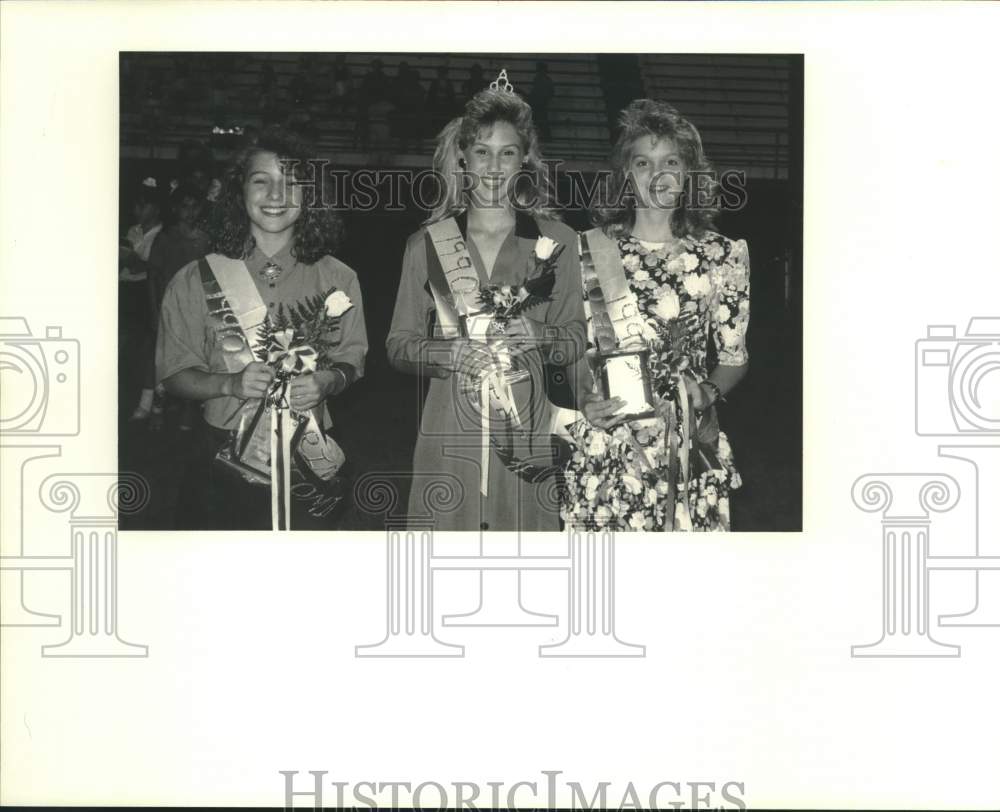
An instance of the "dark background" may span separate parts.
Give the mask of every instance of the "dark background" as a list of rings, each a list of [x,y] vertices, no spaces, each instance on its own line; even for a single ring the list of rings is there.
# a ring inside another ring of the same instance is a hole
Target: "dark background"
[[[801,530],[802,491],[802,57],[798,55],[688,55],[298,54],[155,54],[121,55],[121,150],[119,189],[122,234],[131,224],[131,193],[144,177],[153,176],[162,184],[185,173],[185,157],[197,152],[209,156],[214,177],[219,177],[240,136],[212,129],[250,131],[273,122],[295,127],[318,142],[317,156],[344,170],[428,168],[436,130],[504,66],[515,89],[531,101],[542,128],[544,158],[564,160],[564,167],[588,174],[605,167],[618,111],[632,99],[647,96],[670,102],[699,128],[707,154],[719,170],[735,169],[747,175],[747,206],[721,214],[717,230],[731,238],[746,238],[751,258],[750,373],[720,408],[720,423],[729,436],[745,484],[732,498],[734,531]],[[410,465],[422,398],[417,379],[389,369],[383,344],[392,314],[405,240],[427,215],[412,204],[402,211],[344,212],[347,236],[337,256],[357,271],[361,283],[370,344],[366,376],[333,404],[337,438],[359,471],[407,471]],[[122,529],[171,529],[183,461],[192,453],[191,433],[179,430],[176,410],[168,411],[163,429],[151,432],[148,423],[128,421],[141,385],[141,360],[121,326],[119,369],[119,469],[138,472],[150,479],[152,500],[142,512],[122,519]],[[536,87],[538,62],[545,63],[554,93],[547,105]],[[382,529],[381,518],[351,513],[347,529]],[[586,211],[565,209],[562,218],[576,229],[589,227]],[[383,62],[385,79],[372,76],[375,59]]]

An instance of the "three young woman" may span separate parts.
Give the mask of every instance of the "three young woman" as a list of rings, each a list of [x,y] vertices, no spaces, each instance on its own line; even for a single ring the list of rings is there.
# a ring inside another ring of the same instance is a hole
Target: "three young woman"
[[[749,280],[746,247],[710,230],[713,207],[692,197],[691,172],[710,170],[696,129],[667,105],[645,99],[628,106],[612,159],[614,202],[593,212],[598,228],[586,233],[583,247],[613,246],[614,268],[646,324],[643,339],[650,352],[653,414],[635,421],[621,415],[622,400],[603,397],[586,352],[588,336],[579,236],[555,217],[549,207],[550,186],[528,104],[496,83],[476,95],[438,137],[433,164],[445,192],[423,227],[408,239],[386,350],[393,367],[428,380],[416,446],[408,511],[411,523],[446,530],[558,530],[561,522],[578,527],[652,531],[729,529],[728,492],[740,483],[725,434],[719,431],[714,406],[747,372],[746,332],[749,318]],[[267,312],[340,289],[354,306],[343,314],[339,338],[323,369],[293,378],[287,391],[291,409],[309,413],[361,376],[367,344],[357,275],[328,254],[339,224],[329,210],[309,205],[295,176],[279,159],[309,158],[289,143],[262,141],[241,155],[230,170],[212,245],[217,256],[242,261]],[[175,395],[204,401],[209,433],[207,457],[238,428],[247,404],[272,391],[273,367],[253,359],[238,370],[227,364],[225,342],[233,335],[211,310],[204,259],[178,272],[164,298],[157,354],[158,376]],[[211,476],[194,479],[210,514],[222,518],[236,501],[253,526],[266,526],[266,499],[224,486]],[[560,422],[547,394],[545,364],[569,371],[580,412]],[[495,318],[490,298],[523,299],[530,296],[513,319]],[[572,443],[569,464],[555,464],[551,432],[560,428]]]

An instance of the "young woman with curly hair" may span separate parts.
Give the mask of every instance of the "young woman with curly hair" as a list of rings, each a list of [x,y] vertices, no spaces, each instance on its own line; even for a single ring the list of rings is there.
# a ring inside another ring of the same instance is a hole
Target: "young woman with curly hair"
[[[547,206],[549,184],[529,106],[500,80],[468,101],[463,116],[450,122],[438,136],[433,166],[444,189],[426,224],[407,241],[393,319],[386,344],[389,361],[397,370],[430,378],[415,450],[409,515],[412,522],[424,522],[432,512],[437,530],[559,530],[559,521],[543,364],[572,365],[586,344],[576,233],[553,217]],[[509,324],[502,336],[477,334],[473,320],[453,318],[475,312],[478,291],[489,286],[517,286],[546,275],[554,270],[552,293]],[[507,404],[482,382],[498,367],[497,343],[516,356],[522,378],[510,386]],[[456,496],[446,508],[433,503],[436,479]]]
[[[253,359],[237,370],[232,369],[232,331],[217,312],[211,312],[206,293],[216,266],[236,267],[245,290],[243,297],[227,291],[221,280],[219,286],[236,311],[241,297],[257,301],[272,319],[288,313],[288,309],[340,290],[351,302],[341,319],[336,343],[313,371],[293,378],[286,393],[290,408],[301,414],[316,410],[325,416],[324,401],[340,394],[363,374],[367,343],[361,292],[356,273],[331,255],[342,230],[338,215],[323,205],[321,172],[307,163],[316,157],[302,141],[278,129],[263,132],[233,160],[226,173],[221,198],[213,208],[208,228],[212,253],[180,270],[166,288],[161,310],[156,359],[157,377],[172,395],[203,402],[207,436],[206,449],[213,454],[239,425],[245,404],[265,397],[275,375],[268,364]],[[211,476],[201,483],[202,503],[208,506],[214,526],[233,528],[268,526],[269,501],[261,488],[245,489],[239,481],[225,493],[227,481]],[[211,468],[206,458],[200,464]]]
[[[730,529],[729,494],[740,482],[726,435],[718,429],[715,404],[744,377],[748,368],[746,337],[749,319],[749,265],[745,241],[732,241],[712,230],[717,186],[696,128],[668,104],[646,99],[634,101],[621,114],[621,130],[611,156],[611,183],[606,201],[592,213],[596,228],[581,238],[595,266],[603,257],[605,278],[634,300],[637,312],[630,325],[649,352],[650,408],[626,412],[621,397],[605,399],[586,362],[578,365],[574,379],[583,420],[563,421],[575,446],[565,475],[563,518],[569,524],[583,528],[650,531]],[[600,307],[601,298],[591,295],[591,311]],[[628,347],[629,339],[615,334],[620,347]],[[654,413],[642,419],[630,419],[646,412]]]

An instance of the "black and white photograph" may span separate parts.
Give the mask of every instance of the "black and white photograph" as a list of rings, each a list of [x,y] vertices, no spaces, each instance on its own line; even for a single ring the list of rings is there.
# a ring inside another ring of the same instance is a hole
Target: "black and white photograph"
[[[559,809],[998,809],[1000,634],[1000,291],[988,225],[1000,219],[1000,164],[993,160],[1000,113],[987,91],[1000,70],[1000,4],[969,1],[305,0],[46,0],[2,0],[0,15],[0,803],[4,808]]]
[[[145,510],[122,519],[124,529],[381,529],[388,517],[439,530],[796,531],[802,527],[802,190],[804,57],[800,54],[398,53],[125,52],[120,55],[119,466],[148,478],[153,496]],[[381,486],[394,490],[392,517],[369,495]]]

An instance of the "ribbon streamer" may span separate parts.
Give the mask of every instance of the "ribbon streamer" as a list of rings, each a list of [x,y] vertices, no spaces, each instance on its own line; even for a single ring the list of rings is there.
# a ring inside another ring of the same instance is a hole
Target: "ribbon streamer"
[[[292,415],[285,396],[287,389],[287,381],[280,383],[269,400],[270,436],[272,530],[290,530],[291,506],[291,440],[296,422]]]

